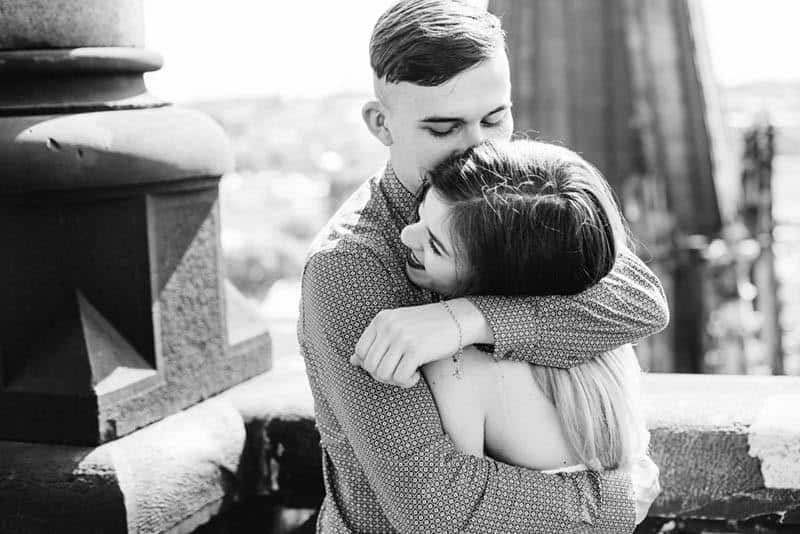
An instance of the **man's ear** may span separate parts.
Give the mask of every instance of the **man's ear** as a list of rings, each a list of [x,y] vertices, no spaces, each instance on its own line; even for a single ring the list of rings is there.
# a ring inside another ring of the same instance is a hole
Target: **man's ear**
[[[369,130],[380,142],[386,146],[391,146],[393,143],[392,137],[386,123],[386,114],[383,105],[377,100],[373,100],[366,103],[362,108],[362,118]]]

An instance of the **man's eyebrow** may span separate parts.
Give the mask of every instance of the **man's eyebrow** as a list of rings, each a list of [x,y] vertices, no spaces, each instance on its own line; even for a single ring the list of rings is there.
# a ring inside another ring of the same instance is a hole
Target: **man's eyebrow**
[[[440,240],[435,236],[429,228],[428,229],[428,233],[430,237],[440,249],[444,252],[449,256],[450,255],[448,251],[444,246]]]
[[[506,110],[511,108],[511,104],[503,104],[494,109],[485,115],[483,116],[486,117],[501,111]]]
[[[443,117],[432,115],[434,116],[429,116],[422,119],[418,122],[431,123],[449,123],[453,122],[458,123],[462,123],[464,122],[463,118],[457,117]],[[504,104],[492,110],[483,116],[485,117],[488,116],[511,107],[509,104]]]

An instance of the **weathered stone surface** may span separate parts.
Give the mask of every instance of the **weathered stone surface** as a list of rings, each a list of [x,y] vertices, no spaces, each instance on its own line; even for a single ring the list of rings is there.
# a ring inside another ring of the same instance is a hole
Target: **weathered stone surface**
[[[139,74],[160,69],[163,65],[163,59],[160,54],[152,51],[136,48],[112,47],[83,47],[67,49],[5,50],[0,50],[0,73],[6,74],[25,75],[37,74],[62,76],[68,73],[88,74],[93,73],[124,73]]]
[[[679,510],[687,510],[738,492],[755,490],[764,486],[758,459],[748,456],[747,436],[741,433],[707,430],[668,428],[652,429],[651,451],[654,461],[660,468],[663,491],[652,508],[652,513],[673,513]]]
[[[655,508],[673,510],[701,505],[705,502],[738,491],[749,491],[764,487],[761,459],[754,455],[750,443],[753,428],[759,428],[758,422],[782,407],[800,404],[800,379],[793,377],[724,376],[664,374],[646,376],[644,402],[653,436],[652,448],[657,462],[662,466],[662,483],[664,491]],[[783,434],[763,437],[762,447],[767,447],[771,439],[777,443],[800,438],[800,433],[787,417]],[[791,483],[800,490],[800,476]],[[770,400],[780,398],[779,404]]]
[[[764,402],[761,410],[748,430],[748,442],[751,455],[759,458],[766,488],[797,488],[800,484],[800,391],[788,394],[773,394]]]
[[[79,201],[0,198],[0,221],[7,232],[9,261],[0,264],[0,278],[7,306],[0,309],[5,377],[0,387],[0,412],[5,423],[0,432],[5,439],[95,444],[125,434],[212,395],[269,368],[269,336],[263,333],[232,346],[228,341],[223,288],[220,271],[219,218],[216,184],[184,180],[172,190],[167,183],[138,194],[127,192],[114,199],[115,190],[85,196]]]
[[[245,429],[240,415],[228,401],[214,399],[167,418],[128,436],[96,448],[0,441],[0,531],[18,534],[90,532],[117,533],[160,533],[187,524],[197,523],[196,516],[211,517],[224,503],[236,500],[239,494],[240,463],[245,443]]]
[[[166,106],[167,103],[149,94],[143,80],[142,73],[160,69],[163,63],[162,57],[154,52],[137,48],[109,47],[85,47],[68,49],[0,50],[0,116],[10,116],[23,117],[116,110],[132,110]],[[62,118],[61,124],[65,127],[70,123]]]
[[[84,46],[142,46],[144,39],[144,16],[142,3],[137,1],[117,0],[0,0],[0,49],[70,48]]]
[[[267,497],[271,503],[294,508],[315,508],[323,496],[318,432],[314,428],[312,400],[300,358],[279,369],[250,379],[213,398],[98,448],[0,441],[0,532],[31,533],[53,533],[83,531],[155,533],[163,532],[190,532],[244,495]],[[55,510],[54,514],[41,514],[42,506]]]
[[[223,131],[212,119],[192,110],[168,107],[164,108],[100,112],[63,115],[40,115],[7,117],[0,121],[0,158],[4,171],[0,179],[0,196],[41,191],[73,191],[83,189],[165,183],[199,177],[218,177],[233,167],[232,153]]]
[[[315,426],[313,411],[313,401],[300,357],[295,360],[282,362],[282,367],[261,375],[228,390],[222,396],[231,401],[240,411],[247,422],[249,464],[253,467],[245,477],[247,495],[271,496],[274,503],[291,508],[313,508],[319,506],[324,492],[321,476],[321,452],[319,444],[319,434]]]
[[[228,342],[233,345],[264,335],[264,316],[258,309],[255,303],[241,293],[231,281],[225,279],[224,288],[226,299],[226,317]]]
[[[764,526],[769,523],[782,528],[797,510],[800,493],[800,477],[796,476],[800,455],[793,452],[800,442],[800,427],[797,423],[796,407],[800,405],[800,377],[652,374],[646,377],[644,384],[644,401],[652,434],[651,446],[654,459],[661,468],[663,492],[651,509],[651,514],[695,521],[698,525],[681,527],[680,532],[698,532],[713,528],[714,521],[729,522],[732,532],[746,531],[748,522]],[[769,473],[781,469],[781,477]]]
[[[680,515],[698,519],[732,521],[742,522],[773,515],[783,515],[788,510],[800,511],[800,490],[760,489],[752,492],[738,492],[714,502]],[[791,522],[800,525],[796,519]],[[785,520],[784,524],[791,524]]]
[[[288,508],[276,505],[271,497],[252,497],[232,508],[221,513],[193,532],[193,534],[316,534],[317,509],[306,509]]]
[[[270,368],[270,337],[251,327],[248,338],[228,339],[219,233],[218,180],[233,165],[232,150],[221,128],[203,114],[166,105],[146,92],[141,73],[159,68],[161,56],[131,46],[141,43],[141,2],[137,0],[29,2],[0,1],[0,40],[15,50],[0,50],[0,218],[7,260],[0,263],[0,421],[0,438],[57,443],[95,444],[114,439],[204,399]]]
[[[85,494],[106,505],[107,514],[94,517],[114,533],[120,512],[126,514],[127,525],[138,524],[141,533],[154,532],[183,513],[183,519],[174,525],[175,532],[189,532],[229,504],[248,497],[257,497],[260,504],[302,509],[317,507],[323,495],[320,462],[319,436],[313,425],[313,402],[300,357],[282,361],[280,367],[242,383],[201,404],[107,445],[93,448],[0,442],[0,514],[10,527],[19,524],[5,510],[21,510],[30,521],[30,530],[9,530],[15,532],[52,532],[26,514],[35,514],[37,504],[45,501],[59,509],[59,520],[66,523],[91,512],[77,496]],[[747,437],[750,426],[768,409],[770,396],[800,393],[798,378],[691,375],[648,375],[644,383],[644,399],[653,435],[652,444],[656,461],[661,465],[664,493],[652,510],[656,517],[640,532],[658,532],[662,526],[675,532],[789,532],[800,527],[800,485],[787,489],[765,488],[759,469],[760,459],[749,454]],[[173,502],[184,499],[178,514],[167,513]],[[742,411],[740,403],[755,404]]]

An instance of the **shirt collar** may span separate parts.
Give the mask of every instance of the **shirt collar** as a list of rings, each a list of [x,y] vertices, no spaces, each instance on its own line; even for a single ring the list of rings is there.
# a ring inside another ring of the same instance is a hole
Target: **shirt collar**
[[[408,224],[412,221],[418,205],[418,201],[417,194],[410,192],[400,181],[393,169],[390,162],[387,162],[381,182],[381,187],[391,208],[403,218]]]

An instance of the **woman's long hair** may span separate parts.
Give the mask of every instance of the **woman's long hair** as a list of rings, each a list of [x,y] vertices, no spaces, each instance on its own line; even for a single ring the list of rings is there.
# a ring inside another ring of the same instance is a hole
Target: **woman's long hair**
[[[611,270],[619,250],[628,245],[628,231],[610,188],[599,171],[573,151],[560,146],[528,140],[517,140],[508,142],[487,142],[446,160],[429,174],[429,188],[451,207],[448,222],[454,245],[463,261],[458,266],[458,294],[507,295],[571,295],[584,291],[598,282]],[[534,378],[556,408],[570,445],[580,461],[593,471],[628,465],[645,447],[638,395],[640,369],[632,348],[625,346],[568,369],[531,365]]]

